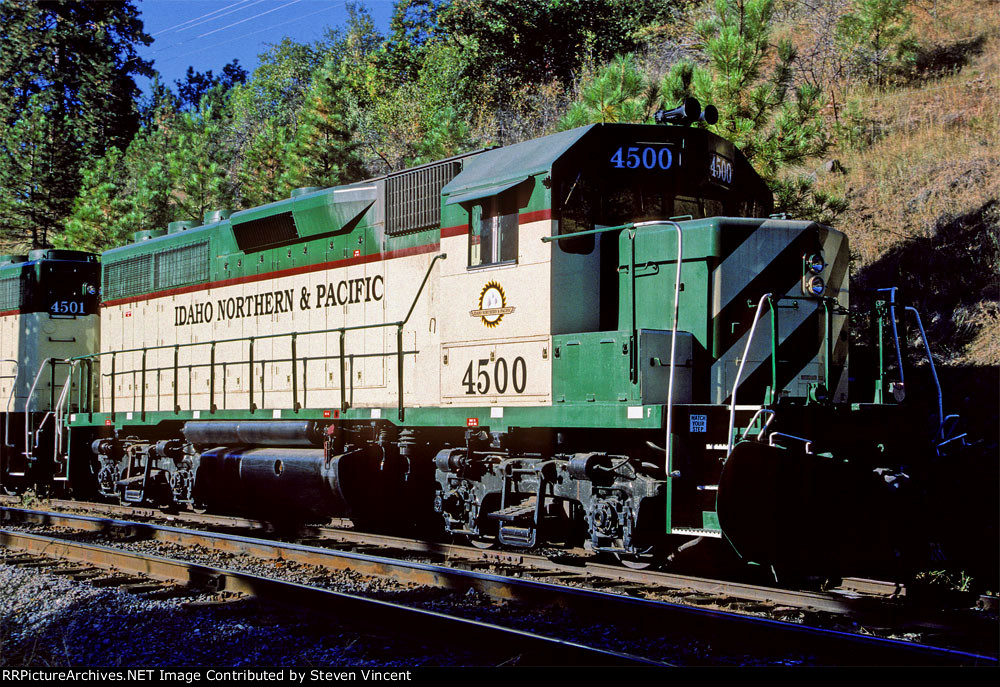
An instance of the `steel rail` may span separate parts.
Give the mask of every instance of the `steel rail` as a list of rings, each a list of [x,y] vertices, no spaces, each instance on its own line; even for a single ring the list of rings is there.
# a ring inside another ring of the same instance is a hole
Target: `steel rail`
[[[21,511],[55,524],[76,521],[78,526],[101,530],[128,528],[133,534],[186,546],[198,545],[216,550],[356,572],[400,581],[464,591],[472,589],[496,598],[542,605],[558,605],[601,617],[640,623],[653,628],[680,627],[709,632],[715,645],[733,641],[739,646],[803,646],[805,651],[826,656],[838,664],[865,665],[997,665],[997,659],[979,654],[817,628],[734,613],[544,582],[412,561],[402,561],[382,556],[215,533],[197,532],[171,527],[67,514]],[[715,582],[717,593],[727,585]],[[615,569],[624,575],[638,572]],[[4,517],[14,509],[3,508]]]
[[[214,592],[233,592],[316,612],[328,612],[341,623],[356,624],[409,637],[445,637],[450,649],[459,643],[477,651],[516,655],[520,665],[667,665],[647,658],[603,649],[483,622],[356,595],[245,573],[102,546],[31,534],[0,530],[0,545],[5,547],[166,581],[207,588]]]
[[[439,557],[453,565],[461,561],[490,563],[500,566],[521,566],[579,576],[581,584],[596,578],[648,586],[654,592],[681,590],[704,594],[721,595],[753,602],[765,602],[839,614],[854,614],[869,610],[874,600],[851,597],[851,593],[895,597],[906,596],[905,586],[891,582],[845,578],[838,592],[828,593],[784,589],[661,571],[630,569],[622,566],[586,561],[577,564],[558,561],[539,554],[498,549],[488,550],[467,546],[325,526],[304,528],[309,539],[382,548],[388,550]],[[166,516],[160,511],[107,504],[86,504],[88,508],[135,517],[165,518],[169,521],[185,521],[211,527],[268,529],[269,524],[263,521],[239,517],[188,513]],[[35,522],[57,524],[56,516],[73,514],[48,513],[43,517],[34,517]],[[58,523],[67,526],[85,527],[84,521],[68,518]],[[81,507],[79,502],[51,501],[50,506]],[[28,514],[32,511],[12,507],[11,512]],[[16,497],[0,497],[0,502],[13,502]],[[7,509],[0,508],[0,517],[7,517],[3,512]]]

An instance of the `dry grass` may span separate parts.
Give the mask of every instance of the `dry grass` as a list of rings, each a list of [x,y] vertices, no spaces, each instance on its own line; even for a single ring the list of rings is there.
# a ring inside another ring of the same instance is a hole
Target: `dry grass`
[[[927,57],[922,74],[907,83],[883,89],[848,87],[843,92],[861,115],[852,136],[842,134],[832,155],[846,168],[846,174],[821,177],[818,188],[848,198],[849,208],[837,223],[851,237],[855,287],[897,285],[904,288],[923,313],[942,363],[961,365],[1000,366],[1000,148],[1000,2],[963,0],[948,2],[915,2],[915,30]]]
[[[911,9],[914,16],[912,27],[915,34],[923,44],[944,45],[961,41],[996,29],[997,15],[1000,11],[1000,0],[912,0]]]

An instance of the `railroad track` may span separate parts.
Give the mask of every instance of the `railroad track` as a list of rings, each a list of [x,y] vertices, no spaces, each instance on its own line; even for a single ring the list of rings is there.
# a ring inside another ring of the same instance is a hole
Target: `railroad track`
[[[710,635],[714,646],[748,654],[776,647],[806,655],[818,663],[828,665],[996,665],[994,657],[805,626],[627,595],[620,585],[630,585],[636,592],[642,584],[626,579],[640,574],[644,580],[649,573],[616,568],[614,574],[619,576],[614,593],[594,587],[570,587],[556,568],[546,581],[500,574],[508,563],[514,574],[523,574],[523,569],[513,570],[513,561],[497,560],[510,554],[473,550],[481,565],[457,567],[417,561],[395,559],[358,550],[366,545],[350,543],[355,550],[334,549],[213,532],[196,531],[160,525],[69,514],[3,509],[3,519],[26,521],[93,532],[117,532],[136,539],[157,541],[188,547],[196,547],[335,570],[351,570],[359,574],[460,591],[472,590],[500,599],[539,606],[556,604],[585,617],[600,617],[606,622],[649,628],[675,628],[687,633]],[[448,555],[453,547],[423,543],[436,555]],[[15,533],[0,533],[5,546]]]
[[[587,556],[546,556],[519,551],[495,550],[350,530],[350,520],[341,520],[334,526],[318,526],[303,528],[296,537],[296,541],[363,553],[380,553],[385,557],[418,556],[455,567],[521,569],[523,574],[567,585],[598,588],[632,595],[666,593],[679,590],[688,595],[723,597],[752,604],[761,603],[812,611],[870,617],[899,611],[898,606],[885,603],[904,598],[908,590],[900,583],[845,577],[837,588],[824,592],[786,589],[772,586],[714,579],[654,570],[636,570],[617,565],[602,564]],[[54,500],[46,503],[48,507],[113,514],[125,517],[191,524],[211,529],[273,531],[272,523],[241,517],[191,513],[166,514],[160,510],[107,504]],[[14,504],[15,497],[0,497],[0,503]]]
[[[402,627],[408,637],[447,637],[451,649],[460,648],[478,655],[490,656],[490,662],[511,662],[520,665],[665,665],[650,659],[448,614],[337,591],[159,556],[155,556],[61,538],[0,530],[0,545],[25,553],[6,559],[6,563],[62,574],[100,586],[119,586],[133,593],[170,594],[173,590],[162,583],[218,594],[249,597],[322,614],[368,631],[385,634],[399,634]],[[63,561],[75,564],[69,568],[55,568]]]

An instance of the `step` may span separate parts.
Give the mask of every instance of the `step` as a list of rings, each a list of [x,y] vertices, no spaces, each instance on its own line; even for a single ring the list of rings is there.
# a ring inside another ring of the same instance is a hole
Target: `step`
[[[537,497],[532,497],[521,503],[488,514],[488,518],[494,520],[509,523],[518,523],[529,524],[533,522],[537,501]]]

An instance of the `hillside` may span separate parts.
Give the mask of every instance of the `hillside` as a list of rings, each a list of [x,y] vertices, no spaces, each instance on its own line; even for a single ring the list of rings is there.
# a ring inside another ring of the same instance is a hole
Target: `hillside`
[[[817,188],[846,198],[847,208],[836,224],[851,237],[854,292],[884,286],[900,286],[903,297],[921,312],[944,388],[946,413],[959,413],[971,421],[982,437],[995,443],[1000,395],[1000,171],[1000,2],[957,1],[912,3],[914,35],[918,37],[917,62],[892,85],[879,88],[845,86],[840,101],[848,105],[835,114],[827,107],[832,131],[836,131],[835,145],[817,174]],[[911,358],[920,363],[926,358],[914,327],[910,342]],[[929,374],[921,381],[931,383]]]

